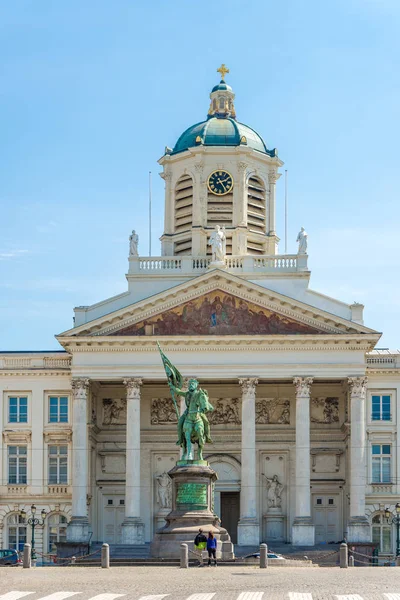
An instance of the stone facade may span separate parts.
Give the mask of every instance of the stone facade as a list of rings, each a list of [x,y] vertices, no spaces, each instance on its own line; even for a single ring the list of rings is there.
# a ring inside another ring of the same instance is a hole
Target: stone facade
[[[176,410],[171,400],[156,343],[156,339],[185,377],[197,376],[215,408],[211,418],[213,443],[206,446],[206,457],[219,478],[213,486],[214,509],[235,543],[248,546],[283,541],[305,545],[342,540],[379,542],[386,552],[394,551],[395,535],[384,539],[379,519],[385,507],[393,508],[400,493],[400,448],[396,433],[400,408],[400,354],[373,350],[381,335],[363,324],[361,304],[348,305],[310,290],[307,254],[279,255],[275,227],[275,187],[282,162],[273,151],[256,151],[243,136],[236,147],[205,146],[200,139],[193,148],[177,153],[167,150],[161,161],[165,183],[165,230],[162,239],[162,257],[139,256],[137,235],[129,248],[128,292],[91,306],[75,308],[75,327],[57,336],[63,352],[0,353],[0,434],[0,546],[21,546],[31,531],[18,513],[34,504],[47,512],[44,525],[36,530],[38,552],[53,552],[57,541],[84,542],[89,540],[138,545],[150,542],[171,508],[172,498],[169,474],[181,454],[176,442]],[[224,229],[226,257],[215,269],[208,244],[217,214],[231,221]],[[233,183],[225,199],[216,200],[207,184],[211,173],[228,171]],[[263,224],[263,232],[252,230],[257,217]],[[232,92],[222,103],[229,110]],[[218,90],[218,98],[223,101],[225,90]],[[180,233],[186,218],[190,224]]]

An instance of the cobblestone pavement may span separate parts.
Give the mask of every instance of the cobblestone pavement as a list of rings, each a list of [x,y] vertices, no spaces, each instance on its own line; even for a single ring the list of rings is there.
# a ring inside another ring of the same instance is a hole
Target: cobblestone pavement
[[[262,570],[256,567],[217,567],[182,570],[172,567],[115,567],[105,571],[99,568],[69,567],[39,568],[27,570],[6,567],[0,569],[0,600],[117,600],[192,600],[400,600],[400,568],[354,568],[345,570],[337,568],[306,568],[274,567]]]

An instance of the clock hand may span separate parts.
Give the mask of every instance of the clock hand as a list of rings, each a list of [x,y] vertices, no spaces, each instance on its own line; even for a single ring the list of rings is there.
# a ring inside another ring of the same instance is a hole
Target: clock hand
[[[222,186],[225,192],[226,192],[226,189],[224,185],[220,179],[218,177],[218,181]]]

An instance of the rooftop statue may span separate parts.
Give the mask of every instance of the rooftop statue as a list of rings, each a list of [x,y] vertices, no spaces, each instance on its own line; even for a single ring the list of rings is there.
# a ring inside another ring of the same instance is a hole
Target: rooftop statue
[[[299,244],[298,250],[298,254],[307,254],[307,250],[308,240],[307,242],[308,235],[303,226],[300,231],[301,232],[299,232],[296,240]]]
[[[189,379],[188,390],[183,390],[183,378],[179,371],[169,360],[162,351],[158,343],[159,349],[167,377],[172,399],[174,404],[178,420],[178,439],[177,444],[183,448],[183,453],[182,460],[194,460],[193,444],[197,443],[198,447],[197,454],[197,460],[203,461],[203,448],[206,443],[212,443],[210,436],[210,425],[206,413],[214,410],[213,406],[210,404],[207,391],[199,387],[199,383],[196,378]],[[176,396],[182,396],[185,398],[186,410],[180,416]]]
[[[208,243],[212,248],[212,262],[219,262],[224,263],[225,259],[226,251],[226,241],[225,228],[218,225],[216,225],[214,230],[211,234]]]
[[[139,238],[138,234],[136,234],[135,230],[133,230],[131,236],[129,237],[130,245],[130,256],[138,256],[138,246]]]

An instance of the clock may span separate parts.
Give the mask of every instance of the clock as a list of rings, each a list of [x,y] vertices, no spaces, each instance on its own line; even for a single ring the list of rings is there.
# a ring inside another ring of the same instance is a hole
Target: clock
[[[210,174],[207,184],[209,191],[214,194],[220,196],[225,195],[232,191],[233,187],[233,179],[231,175],[227,171],[221,170],[217,170]]]

